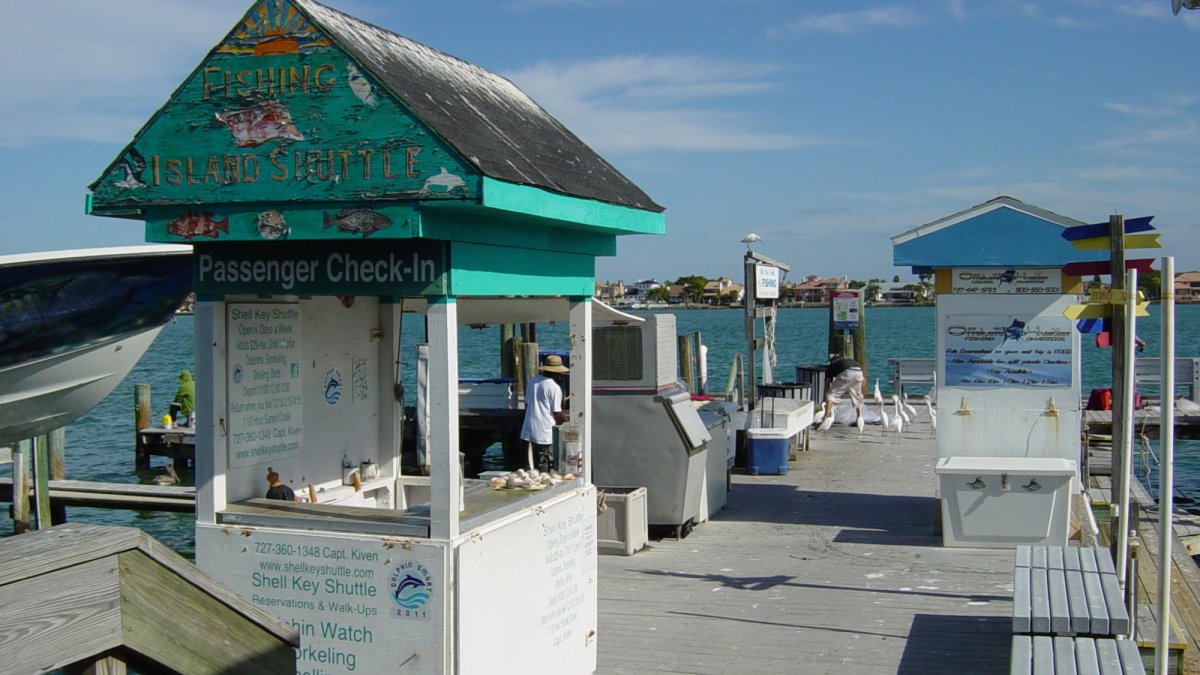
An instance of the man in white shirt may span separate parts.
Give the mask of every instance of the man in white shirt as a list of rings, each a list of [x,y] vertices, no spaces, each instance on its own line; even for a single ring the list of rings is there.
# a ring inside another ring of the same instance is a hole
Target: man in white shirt
[[[570,370],[564,365],[560,356],[550,354],[540,368],[540,372],[529,381],[525,395],[525,416],[520,436],[529,446],[531,467],[543,471],[551,471],[552,459],[553,427],[566,421],[568,416],[562,411],[563,395],[558,383],[544,373],[566,373]]]

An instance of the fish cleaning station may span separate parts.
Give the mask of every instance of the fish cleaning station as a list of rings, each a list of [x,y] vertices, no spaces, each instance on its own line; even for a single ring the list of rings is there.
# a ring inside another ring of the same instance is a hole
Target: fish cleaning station
[[[937,293],[936,450],[944,541],[947,546],[1011,548],[1020,544],[1066,545],[1072,496],[1081,492],[1077,470],[1080,453],[1080,335],[1063,311],[1077,300],[1080,279],[1063,275],[1061,265],[1081,257],[1061,236],[1063,229],[1079,222],[1012,198],[1001,196],[965,211],[919,226],[893,238],[895,264],[911,266],[916,273],[934,273]]]
[[[309,0],[260,0],[198,66],[91,187],[90,212],[145,220],[148,242],[192,243],[196,325],[196,562],[202,569],[289,624],[300,633],[299,673],[489,672],[507,658],[529,673],[584,673],[596,669],[597,616],[596,493],[592,483],[592,346],[595,258],[615,255],[618,235],[665,233],[664,210],[516,87],[496,74]],[[571,400],[563,435],[571,461],[554,483],[511,489],[463,478],[460,467],[458,337],[460,325],[557,321],[569,324]],[[404,397],[401,374],[424,362],[418,395],[430,476],[401,475]],[[294,490],[296,501],[265,499],[268,471]],[[423,344],[400,344],[403,320],[425,321]]]

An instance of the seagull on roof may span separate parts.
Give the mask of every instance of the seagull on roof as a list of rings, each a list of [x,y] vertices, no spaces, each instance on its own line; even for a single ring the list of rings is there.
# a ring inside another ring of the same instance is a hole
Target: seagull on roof
[[[754,233],[750,233],[741,239],[741,242],[746,244],[748,251],[751,250],[751,245],[760,241],[761,241],[761,237]]]

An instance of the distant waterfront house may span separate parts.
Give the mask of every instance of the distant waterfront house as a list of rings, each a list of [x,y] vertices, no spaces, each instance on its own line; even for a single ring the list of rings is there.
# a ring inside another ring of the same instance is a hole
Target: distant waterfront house
[[[703,302],[706,304],[721,304],[723,299],[732,294],[736,294],[736,298],[735,302],[740,302],[743,296],[743,287],[727,277],[722,277],[715,280],[711,280],[706,283],[703,292]]]
[[[848,289],[848,280],[844,277],[834,277],[822,278],[816,275],[808,275],[804,280],[791,287],[794,301],[804,303],[825,303],[829,302],[834,291]]]
[[[1177,274],[1174,281],[1174,289],[1176,301],[1182,303],[1200,303],[1200,272],[1192,271]]]
[[[927,289],[914,284],[888,284],[890,285],[880,287],[878,295],[878,302],[888,304],[910,304],[922,302],[927,298]]]
[[[596,282],[595,286],[594,297],[599,300],[607,304],[612,305],[620,304],[625,294],[625,287],[622,281],[612,283],[607,282],[603,283]]]
[[[681,304],[686,301],[685,290],[685,286],[681,284],[670,284],[667,286],[668,292],[668,297],[667,302],[670,304]]]

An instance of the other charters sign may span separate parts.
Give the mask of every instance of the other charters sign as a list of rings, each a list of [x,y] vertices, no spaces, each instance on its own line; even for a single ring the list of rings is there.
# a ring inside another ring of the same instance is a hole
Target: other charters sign
[[[946,387],[994,387],[1063,388],[1073,386],[1073,338],[1071,321],[1058,317],[1007,314],[958,315],[945,327],[943,337]]]

